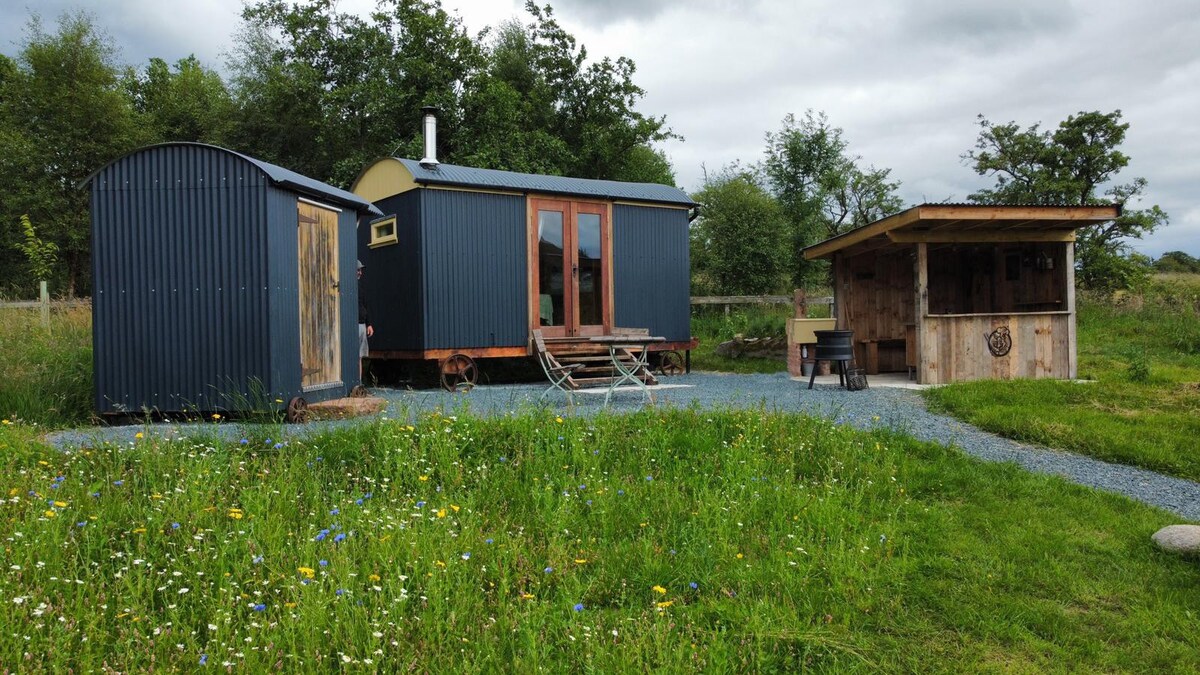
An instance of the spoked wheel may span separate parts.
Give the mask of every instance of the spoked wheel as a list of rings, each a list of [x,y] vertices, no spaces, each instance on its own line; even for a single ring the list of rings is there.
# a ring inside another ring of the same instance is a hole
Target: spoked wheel
[[[478,369],[473,359],[465,354],[453,354],[440,363],[441,379],[442,387],[448,392],[466,392],[471,390],[476,384],[478,377]]]
[[[302,423],[306,421],[308,414],[308,406],[306,400],[300,397],[294,397],[289,401],[286,412],[286,421],[289,423]]]
[[[368,392],[366,388],[362,385],[356,385],[350,390],[349,395],[352,398],[364,398],[368,396]]]
[[[662,374],[668,376],[682,375],[685,371],[684,358],[678,351],[665,351],[659,353],[658,371]]]

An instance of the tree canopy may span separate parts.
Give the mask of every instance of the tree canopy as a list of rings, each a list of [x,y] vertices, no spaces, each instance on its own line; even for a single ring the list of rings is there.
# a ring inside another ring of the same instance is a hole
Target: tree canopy
[[[551,9],[527,2],[528,23],[515,20],[473,36],[438,0],[384,0],[366,17],[339,11],[338,0],[258,0],[248,3],[227,64],[228,79],[193,56],[171,63],[156,57],[137,67],[119,63],[111,40],[86,12],[64,14],[52,32],[33,14],[18,54],[0,57],[0,231],[0,290],[21,292],[31,287],[16,246],[25,240],[19,217],[28,213],[42,238],[58,247],[61,261],[51,282],[56,293],[90,293],[90,228],[87,193],[75,185],[98,167],[141,145],[166,141],[195,141],[222,145],[346,188],[370,161],[386,155],[421,156],[421,106],[439,106],[439,159],[479,167],[580,177],[674,183],[672,167],[655,143],[674,136],[663,119],[637,110],[645,92],[634,83],[635,64],[627,58],[589,60],[586,49],[557,22]]]
[[[778,288],[786,275],[788,259],[786,217],[778,201],[760,185],[755,173],[732,165],[705,179],[704,185],[692,198],[703,206],[691,232],[691,245],[693,285],[699,293],[742,294],[752,295],[768,293]]]
[[[1119,149],[1130,125],[1122,121],[1122,112],[1117,110],[1109,113],[1083,112],[1069,116],[1053,130],[1042,130],[1037,122],[1023,130],[1015,121],[999,125],[979,116],[980,133],[974,149],[963,154],[978,174],[995,178],[995,185],[972,194],[969,199],[979,203],[1004,204],[1079,205],[1117,202],[1125,205],[1122,216],[1113,222],[1081,228],[1076,244],[1077,279],[1085,286],[1095,288],[1127,287],[1145,273],[1142,259],[1130,255],[1128,240],[1141,238],[1168,223],[1168,215],[1156,205],[1143,209],[1132,208],[1141,198],[1147,186],[1146,179],[1138,177],[1126,183],[1114,183],[1117,174],[1129,164],[1130,158]]]

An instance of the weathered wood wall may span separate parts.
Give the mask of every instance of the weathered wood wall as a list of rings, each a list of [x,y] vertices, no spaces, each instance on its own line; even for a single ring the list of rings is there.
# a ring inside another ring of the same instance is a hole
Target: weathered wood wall
[[[859,364],[866,363],[861,343],[866,340],[904,340],[906,334],[905,325],[915,321],[914,302],[912,249],[908,247],[893,247],[883,251],[867,253],[839,260],[836,283],[839,308],[839,326],[853,330]],[[879,371],[884,372],[906,371],[904,343],[879,345]]]
[[[951,315],[923,317],[918,381],[934,384],[981,379],[1044,378],[1066,378],[1072,375],[1070,340],[1072,317],[1068,311],[1024,314]],[[1011,337],[1011,348],[1005,356],[993,356],[988,347],[987,336],[1000,327],[1007,327]]]

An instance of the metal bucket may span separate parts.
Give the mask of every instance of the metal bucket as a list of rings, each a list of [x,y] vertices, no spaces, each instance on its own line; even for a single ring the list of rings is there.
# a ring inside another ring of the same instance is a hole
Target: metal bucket
[[[854,359],[853,350],[853,330],[819,330],[814,332],[817,339],[815,354],[816,360],[841,361],[850,361]]]

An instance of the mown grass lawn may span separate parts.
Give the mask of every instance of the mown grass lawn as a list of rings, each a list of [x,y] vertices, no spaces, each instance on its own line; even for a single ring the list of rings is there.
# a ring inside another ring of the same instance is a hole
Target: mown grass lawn
[[[1194,480],[1200,480],[1200,314],[1200,282],[1193,287],[1176,281],[1174,288],[1160,288],[1139,307],[1096,302],[1081,302],[1078,320],[1079,375],[1095,381],[1082,383],[1043,380],[989,381],[956,384],[926,391],[931,405],[982,428],[1010,437],[1080,453],[1114,462],[1133,465]]]
[[[529,411],[500,419],[432,415],[413,422],[380,421],[277,447],[277,428],[246,428],[244,443],[143,440],[64,453],[44,447],[25,423],[0,425],[0,459],[6,499],[0,509],[0,665],[22,672],[184,670],[228,665],[240,670],[329,671],[343,666],[367,670],[554,672],[729,671],[1194,671],[1200,668],[1200,566],[1156,551],[1148,535],[1176,518],[1135,503],[895,435],[854,432],[820,420],[762,412],[650,411],[578,420]]]

